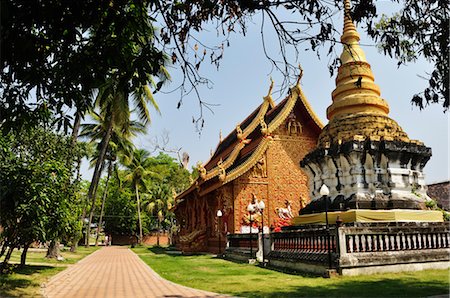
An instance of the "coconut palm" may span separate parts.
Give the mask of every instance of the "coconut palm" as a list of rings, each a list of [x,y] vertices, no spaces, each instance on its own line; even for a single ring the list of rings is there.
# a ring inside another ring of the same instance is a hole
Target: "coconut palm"
[[[161,227],[162,222],[169,217],[171,213],[170,209],[171,209],[174,203],[174,190],[170,188],[167,184],[163,183],[154,183],[148,195],[145,196],[145,208],[148,213],[152,215],[157,217],[157,245],[160,245],[159,239]]]
[[[138,108],[145,110],[143,113],[147,115],[143,120],[144,124],[130,120],[130,112],[129,107],[125,104],[121,108],[129,110],[127,111],[121,110],[116,106],[120,100],[117,98],[108,103],[105,99],[97,104],[104,106],[100,113],[91,113],[94,123],[82,125],[81,137],[86,137],[90,138],[92,142],[98,142],[97,153],[91,161],[95,164],[93,177],[89,188],[88,199],[91,205],[87,232],[86,234],[85,245],[88,246],[88,241],[90,234],[90,226],[95,209],[95,201],[98,184],[106,160],[115,159],[117,152],[127,153],[133,150],[133,145],[130,139],[137,134],[145,132],[145,125],[150,119],[148,113],[148,108],[146,102],[137,104]],[[158,111],[156,103],[152,101]],[[129,101],[123,99],[122,101]],[[120,110],[116,112],[113,110]]]
[[[127,173],[124,180],[130,182],[135,191],[137,206],[138,217],[139,231],[139,243],[142,243],[143,236],[142,231],[141,209],[140,198],[140,191],[148,192],[148,180],[153,178],[154,179],[160,179],[159,174],[153,171],[154,162],[152,158],[150,158],[150,154],[147,150],[141,149],[133,150],[133,154],[127,158],[125,158],[123,163],[126,168]]]

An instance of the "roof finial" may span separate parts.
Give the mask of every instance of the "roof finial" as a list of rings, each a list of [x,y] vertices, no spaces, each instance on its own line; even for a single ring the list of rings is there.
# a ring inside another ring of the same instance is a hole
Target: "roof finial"
[[[273,100],[271,96],[274,84],[274,80],[270,76],[271,84],[269,88],[268,93],[264,98],[265,101],[269,101],[268,102],[271,108],[275,107],[274,101]]]
[[[344,8],[344,21],[343,34],[341,37],[341,41],[344,43],[348,43],[356,41],[356,42],[360,40],[360,38],[355,26],[351,17],[351,9],[350,0],[343,0],[345,1]]]
[[[219,135],[219,142],[221,143],[223,140],[222,134],[222,130],[220,128]]]

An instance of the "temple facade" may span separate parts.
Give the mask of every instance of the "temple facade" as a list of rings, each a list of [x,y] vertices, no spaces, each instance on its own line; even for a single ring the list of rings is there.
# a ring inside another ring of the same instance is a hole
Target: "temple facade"
[[[271,96],[272,85],[262,104],[255,110],[224,139],[220,141],[214,153],[206,164],[199,166],[199,178],[185,191],[177,196],[174,211],[180,228],[176,238],[177,246],[184,252],[198,252],[203,251],[216,252],[225,246],[227,233],[248,233],[253,225],[252,232],[257,232],[263,223],[266,231],[299,214],[300,209],[310,202],[307,177],[298,166],[299,162],[315,147],[323,125],[313,111],[300,87],[299,78],[297,85],[290,89],[289,95],[276,106]],[[263,200],[266,207],[264,211],[253,216],[251,223],[247,207],[252,200]],[[222,213],[222,217],[216,216],[219,209]]]

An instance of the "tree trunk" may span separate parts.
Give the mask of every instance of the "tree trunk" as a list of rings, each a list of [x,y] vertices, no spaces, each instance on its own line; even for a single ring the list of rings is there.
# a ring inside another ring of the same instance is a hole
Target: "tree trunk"
[[[31,244],[26,244],[23,249],[21,256],[21,258],[20,267],[23,268],[25,266],[26,262],[27,252],[30,245]]]
[[[78,239],[79,241],[78,237],[76,240],[75,238],[71,245],[70,250],[70,252],[76,252],[78,247]]]
[[[72,147],[75,147],[77,140],[79,132],[79,130],[81,123],[81,116],[80,112],[77,111],[75,114],[75,118],[72,130],[71,138],[72,140]]]
[[[160,221],[158,217],[158,222],[157,237],[157,246],[160,246]]]
[[[57,259],[61,257],[60,250],[59,248],[60,242],[56,240],[52,240],[50,243],[50,244],[47,251],[46,258],[52,258]]]
[[[0,253],[0,258],[3,256],[6,251],[7,247],[7,242],[5,239],[2,243],[2,247]]]
[[[108,186],[110,177],[112,170],[112,162],[113,161],[109,160],[107,178],[106,183],[103,195],[101,209],[100,217],[98,222],[97,229],[97,233],[95,243],[95,247],[99,246],[98,245],[98,240],[99,236],[100,228],[103,218],[104,208],[108,190]]]
[[[142,230],[141,214],[140,211],[140,204],[139,195],[138,186],[136,183],[135,187],[137,203],[138,213],[139,232],[139,244],[142,244],[142,237],[143,239]]]
[[[105,159],[106,153],[109,143],[110,138],[112,131],[113,121],[113,117],[111,116],[106,133],[102,141],[101,146],[100,152],[96,163],[91,184],[89,188],[88,196],[88,200],[91,204],[90,214],[88,224],[86,231],[85,246],[89,247],[90,230],[90,226],[92,222],[92,218],[94,213],[95,207],[95,201],[97,189],[101,174],[101,169],[103,165]]]
[[[6,269],[10,259],[12,253],[14,249],[14,245],[9,246],[9,247],[2,264],[0,268],[0,273],[1,273]]]

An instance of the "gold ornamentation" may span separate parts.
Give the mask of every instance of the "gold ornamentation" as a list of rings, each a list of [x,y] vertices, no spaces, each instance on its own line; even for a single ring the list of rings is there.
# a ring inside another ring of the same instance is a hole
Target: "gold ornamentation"
[[[253,168],[252,172],[252,176],[255,178],[267,178],[267,168],[266,157],[264,154],[256,163]]]
[[[226,176],[226,172],[224,167],[222,159],[221,158],[217,164],[217,166],[219,170],[219,175],[218,173],[219,179],[220,181],[224,181]]]
[[[270,81],[271,79],[271,84],[269,88],[268,94],[264,97],[263,98],[266,103],[267,101],[271,109],[275,107],[275,104],[271,95],[273,90],[274,82],[271,76]]]
[[[240,129],[240,125],[237,125],[236,127],[236,131],[237,137],[239,140],[243,140],[243,132],[241,128]]]
[[[245,173],[258,161],[260,157],[266,150],[268,146],[272,139],[270,138],[263,138],[262,140],[254,151],[253,153],[247,160],[237,167],[229,172],[226,177],[226,179],[223,183],[227,183],[239,177]]]
[[[350,1],[345,0],[344,25],[343,33],[341,39],[344,46],[340,57],[341,63],[336,80],[336,87],[332,94],[332,103],[327,109],[327,117],[330,121],[328,125],[324,128],[319,138],[318,144],[323,147],[328,141],[336,143],[340,140],[343,142],[354,140],[357,134],[356,140],[363,140],[368,139],[375,140],[390,139],[400,141],[409,142],[408,136],[396,122],[388,117],[389,109],[388,103],[384,99],[380,97],[381,92],[379,87],[376,83],[370,65],[367,61],[364,52],[361,48],[359,42],[360,38],[355,26],[350,16]]]
[[[199,174],[202,180],[203,178],[203,181],[206,177],[206,174],[207,172],[205,168],[204,169],[203,165],[199,164],[198,167]]]
[[[268,127],[266,123],[265,122],[263,117],[261,117],[260,120],[261,129],[261,133],[266,136],[267,134],[268,136]]]
[[[293,135],[302,134],[302,126],[300,122],[296,120],[295,114],[292,112],[291,112],[288,118],[288,120],[286,126],[287,130],[290,135]]]

